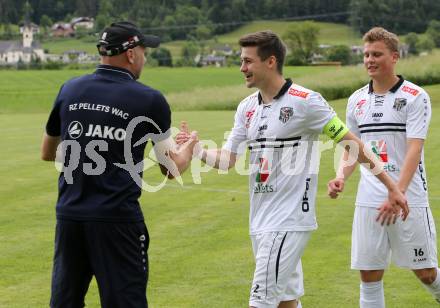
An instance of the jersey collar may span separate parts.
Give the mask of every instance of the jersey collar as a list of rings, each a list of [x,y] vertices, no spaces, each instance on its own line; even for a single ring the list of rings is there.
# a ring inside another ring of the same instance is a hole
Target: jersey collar
[[[389,90],[390,92],[395,93],[400,87],[403,84],[404,80],[403,76],[399,75],[396,76],[400,78],[399,79],[398,82],[391,88]],[[373,86],[373,82],[371,79],[369,83],[369,88],[368,93],[370,94],[374,92]]]
[[[107,65],[105,65],[101,64],[100,66],[99,64],[95,73],[103,74],[105,75],[119,77],[125,79],[133,80],[137,79],[135,77],[130,71],[123,68]]]
[[[278,94],[273,97],[273,99],[278,99],[285,94],[292,84],[292,80],[290,78],[286,78],[288,79],[285,79],[285,83],[284,84],[278,93]],[[259,105],[263,103],[263,101],[260,91],[258,94],[258,99]]]

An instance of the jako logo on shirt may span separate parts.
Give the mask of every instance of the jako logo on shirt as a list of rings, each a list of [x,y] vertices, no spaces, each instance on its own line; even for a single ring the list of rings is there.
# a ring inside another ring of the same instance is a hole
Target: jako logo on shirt
[[[82,135],[83,131],[83,127],[81,123],[77,121],[74,121],[70,123],[68,127],[68,132],[69,136],[73,139],[77,139],[78,138]]]
[[[122,141],[126,138],[126,133],[125,129],[106,126],[96,125],[90,124],[87,132],[84,136],[90,137],[94,137],[113,140]]]
[[[259,170],[256,177],[256,185],[254,188],[254,193],[263,193],[274,192],[274,190],[273,185],[270,185],[266,184],[268,180],[270,175],[269,164],[268,160],[265,158],[260,157],[259,160]]]

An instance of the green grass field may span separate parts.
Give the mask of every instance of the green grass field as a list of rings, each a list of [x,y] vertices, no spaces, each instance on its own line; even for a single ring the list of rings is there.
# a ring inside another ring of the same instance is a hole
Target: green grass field
[[[141,77],[142,82],[160,90],[165,94],[173,110],[234,110],[240,100],[254,90],[245,88],[242,75],[237,67],[211,68],[146,68]],[[0,113],[23,112],[41,112],[49,109],[61,85],[67,80],[94,71],[90,70],[29,71],[14,71],[0,70]],[[363,66],[329,67],[320,67],[285,67],[284,76],[292,78],[294,82],[321,92],[324,96],[329,98],[342,97],[340,91],[347,96],[368,81]],[[436,76],[440,83],[440,51],[437,50],[428,56],[403,59],[399,61],[398,72],[410,80],[428,75]]]
[[[220,175],[215,171],[202,174],[202,185],[195,185],[189,173],[184,176],[184,188],[172,182],[158,193],[143,193],[141,201],[151,238],[150,254],[151,270],[148,294],[151,307],[163,308],[174,307],[184,308],[215,307],[223,308],[246,307],[254,265],[248,233],[248,209],[247,178],[234,173]],[[57,173],[53,164],[39,161],[39,147],[50,104],[43,103],[35,110],[29,88],[31,81],[27,80],[21,87],[28,97],[17,110],[0,114],[0,131],[3,135],[0,154],[0,307],[48,307],[54,232]],[[303,307],[324,308],[358,307],[358,274],[349,269],[351,224],[357,175],[349,181],[346,191],[340,200],[329,200],[325,195],[326,181],[334,175],[332,151],[326,151],[322,156],[317,213],[320,227],[313,235],[303,258],[306,294],[302,299]],[[387,307],[429,308],[435,306],[434,301],[411,273],[392,266],[385,276],[385,288]],[[432,98],[433,118],[425,151],[432,210],[439,224],[440,180],[436,176],[440,171],[436,158],[440,155],[440,109],[440,85],[426,87]],[[198,130],[201,139],[211,139],[221,145],[223,133],[231,128],[234,111],[192,111],[173,113],[174,124],[183,119],[188,120],[192,128]],[[54,72],[45,79],[35,73],[33,82],[50,85],[56,83],[61,84],[69,72]],[[86,302],[88,307],[100,307],[96,284],[92,282]],[[145,180],[149,183],[157,183],[161,179],[157,167],[146,172]],[[2,71],[1,93],[13,85],[13,75],[4,76]],[[344,113],[345,100],[339,100],[331,103],[342,117]],[[52,101],[55,90],[48,88],[46,95]],[[8,81],[8,87],[3,87],[3,81]],[[19,75],[34,72],[15,72]],[[4,95],[0,104],[4,104]]]
[[[214,46],[220,44],[228,44],[233,48],[237,50],[239,48],[238,43],[239,38],[245,34],[265,30],[271,30],[281,36],[283,36],[291,25],[303,23],[300,21],[255,21],[242,26],[231,32],[217,36],[215,40],[208,40],[205,42],[206,46]],[[361,44],[361,37],[353,29],[346,25],[333,23],[319,22],[315,22],[319,29],[319,33],[318,40],[319,44],[342,45],[357,45]],[[169,49],[174,59],[180,58],[184,41],[178,40],[180,41],[173,41],[162,44],[165,48]]]
[[[229,44],[237,49],[238,47],[237,41],[243,34],[269,29],[282,36],[290,25],[302,22],[282,21],[255,21],[240,27],[232,32],[220,35],[216,38],[217,43],[213,40],[209,40],[205,42],[207,46],[214,45],[218,43],[225,44]],[[360,36],[353,29],[346,25],[342,24],[319,22],[314,23],[319,27],[320,31],[318,40],[320,44],[339,44],[352,45],[361,43]],[[62,53],[68,50],[81,50],[93,54],[97,54],[95,43],[89,38],[85,39],[67,38],[60,38],[43,41],[42,45],[44,49],[48,49],[50,53]],[[164,47],[169,49],[174,59],[181,57],[181,51],[184,41],[173,41],[162,44]]]
[[[98,39],[88,38],[83,39],[73,38],[53,38],[45,40],[41,43],[43,48],[48,50],[50,54],[62,54],[63,52],[71,50],[84,51],[90,54],[98,54],[96,44]]]
[[[336,45],[340,44],[345,45],[350,45],[361,44],[361,39],[360,34],[356,33],[352,28],[346,25],[333,23],[321,22],[313,22],[319,29],[319,33],[318,40],[320,44],[327,44]],[[265,30],[271,30],[281,36],[285,34],[290,26],[304,23],[301,21],[256,21],[245,25],[229,33],[218,36],[218,42],[225,43],[237,46],[238,39],[245,34]]]

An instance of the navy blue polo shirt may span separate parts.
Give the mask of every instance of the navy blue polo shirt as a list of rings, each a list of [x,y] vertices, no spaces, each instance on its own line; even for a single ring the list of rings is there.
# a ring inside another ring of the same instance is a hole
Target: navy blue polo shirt
[[[169,105],[161,93],[136,81],[132,73],[125,69],[101,64],[94,73],[70,80],[61,87],[46,126],[46,133],[51,136],[59,136],[63,142],[65,157],[64,167],[72,170],[70,180],[65,176],[66,168],[59,176],[59,194],[56,208],[57,218],[63,220],[128,222],[144,221],[138,200],[141,194],[141,188],[127,169],[117,164],[127,164],[126,156],[135,165],[143,160],[146,142],[135,144],[146,136],[155,141],[166,138],[170,135],[171,113]],[[124,154],[124,143],[126,149]]]

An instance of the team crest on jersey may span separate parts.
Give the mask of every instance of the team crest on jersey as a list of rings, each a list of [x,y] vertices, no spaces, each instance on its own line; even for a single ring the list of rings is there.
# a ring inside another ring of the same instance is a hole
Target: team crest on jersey
[[[292,117],[294,112],[292,107],[282,107],[281,109],[280,107],[280,112],[279,119],[282,123],[286,123]]]
[[[406,106],[407,102],[408,101],[404,98],[396,98],[393,105],[393,109],[397,110],[395,111],[400,111],[402,108]]]

